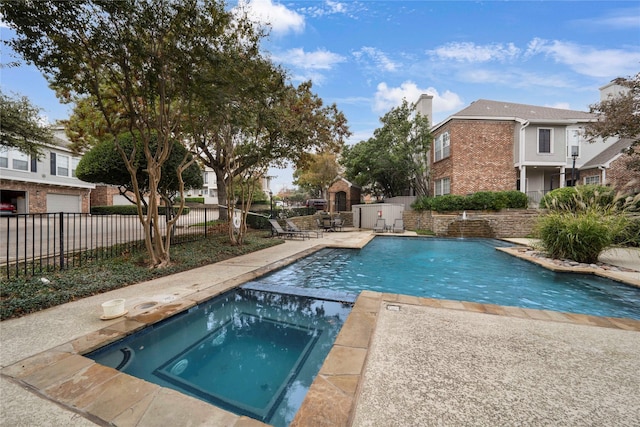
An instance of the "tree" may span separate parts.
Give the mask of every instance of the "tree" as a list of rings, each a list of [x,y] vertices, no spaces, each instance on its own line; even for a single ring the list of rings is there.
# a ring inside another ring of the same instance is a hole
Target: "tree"
[[[129,196],[133,190],[131,177],[112,139],[107,139],[92,147],[81,159],[76,170],[76,176],[80,179],[87,182],[114,185],[119,187],[120,194],[128,198],[131,202],[136,203]],[[163,172],[158,187],[158,191],[164,202],[165,206],[171,207],[175,201],[175,197],[180,191],[180,183],[173,171],[183,162],[185,157],[191,163],[192,156],[180,142],[174,140],[170,157],[163,166]],[[138,172],[137,181],[140,188],[143,192],[147,192],[149,187],[148,176],[143,172],[146,167],[144,154],[140,138],[133,138],[131,134],[126,133],[119,136],[118,145],[128,152],[132,151],[134,142],[139,145],[136,151],[138,156],[135,161],[138,166]],[[192,163],[182,174],[185,188],[201,188],[203,184],[202,172],[196,163]],[[151,148],[155,149],[155,144],[152,140]]]
[[[296,87],[285,83],[286,74],[254,50],[226,58],[230,61],[224,68],[226,73],[211,75],[208,69],[201,73],[195,72],[194,77],[203,89],[192,100],[190,131],[194,142],[202,154],[203,163],[216,171],[219,198],[227,203],[227,212],[232,212],[236,201],[231,197],[234,193],[235,177],[245,177],[249,182],[265,172],[269,166],[284,166],[288,161],[298,165],[303,164],[312,151],[327,149],[338,152],[349,133],[344,116],[335,105],[325,106],[320,98],[311,92],[312,83],[306,82]],[[243,227],[239,227],[241,234],[233,234],[237,228],[230,225],[229,232],[232,242],[241,243]],[[215,94],[206,89],[216,87]]]
[[[13,98],[5,94],[0,91],[0,146],[15,149],[37,158],[41,155],[40,149],[41,145],[52,141],[52,134],[49,128],[42,123],[39,116],[41,109],[31,104],[27,97],[23,97]]]
[[[164,237],[152,239],[152,235],[161,236],[157,221],[159,200],[158,189],[164,164],[170,157],[174,139],[183,140],[181,126],[191,93],[199,90],[192,76],[192,69],[218,69],[218,58],[224,55],[224,40],[237,40],[240,45],[243,38],[231,27],[232,17],[221,2],[213,0],[124,0],[116,2],[97,0],[65,2],[51,0],[38,2],[36,7],[30,2],[1,2],[0,9],[5,21],[15,29],[17,37],[7,43],[17,52],[43,72],[60,95],[72,99],[76,96],[90,96],[100,112],[130,175],[140,220],[145,231],[145,243],[152,267],[161,267],[169,264],[170,233],[177,217],[167,224]],[[130,133],[141,140],[148,178],[148,209],[145,215],[142,204],[143,188],[138,182],[138,144],[133,144],[130,153],[119,147],[117,137],[121,132],[123,120]],[[182,189],[182,172],[190,166],[185,161],[175,170]],[[114,118],[112,104],[117,104],[120,115]],[[179,215],[184,207],[184,197],[180,197]],[[152,134],[157,136],[157,145],[152,149]]]
[[[299,168],[294,171],[294,183],[302,188],[307,190],[312,193],[319,193],[323,198],[328,200],[327,193],[330,186],[339,174],[339,166],[337,162],[337,157],[334,153],[326,152],[311,155],[311,158],[304,168]]]
[[[340,162],[345,168],[346,177],[375,195],[389,197],[400,195],[410,188],[414,189],[418,196],[428,195],[429,186],[428,181],[427,154],[432,142],[428,118],[417,113],[414,106],[410,107],[405,99],[402,105],[391,110],[381,118],[383,126],[374,131],[374,136],[366,141],[362,141],[351,147],[345,147],[341,157]]]
[[[597,121],[588,124],[585,129],[586,136],[592,140],[598,137],[604,138],[615,137],[632,139],[633,143],[627,152],[633,158],[626,166],[634,170],[640,170],[640,124],[640,72],[632,77],[615,79],[614,83],[626,89],[624,92],[608,98],[590,106],[590,112],[594,113],[599,117]]]

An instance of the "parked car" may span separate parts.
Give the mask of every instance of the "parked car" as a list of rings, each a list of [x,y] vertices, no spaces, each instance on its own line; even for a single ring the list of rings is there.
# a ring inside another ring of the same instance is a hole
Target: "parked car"
[[[10,203],[7,203],[4,202],[0,203],[0,216],[15,215],[17,212],[16,206]]]
[[[328,205],[327,200],[323,199],[308,199],[305,204],[307,208],[309,208],[313,207],[317,210],[327,211],[326,210]]]

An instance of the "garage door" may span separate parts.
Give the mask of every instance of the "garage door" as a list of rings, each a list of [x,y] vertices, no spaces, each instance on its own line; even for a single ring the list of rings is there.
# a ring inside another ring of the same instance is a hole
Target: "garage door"
[[[47,197],[47,212],[51,213],[56,212],[81,213],[80,195],[48,194]]]

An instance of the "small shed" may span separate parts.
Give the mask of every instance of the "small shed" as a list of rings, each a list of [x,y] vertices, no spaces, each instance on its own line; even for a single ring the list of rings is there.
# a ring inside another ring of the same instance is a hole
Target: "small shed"
[[[333,213],[346,212],[352,211],[352,207],[353,205],[361,202],[361,188],[358,186],[339,176],[328,189],[329,201],[329,211]]]
[[[384,203],[376,203],[374,204],[358,204],[352,206],[353,219],[354,227],[358,228],[371,229],[374,227],[378,218],[384,218],[387,225],[393,225],[395,219],[403,219],[404,204]]]

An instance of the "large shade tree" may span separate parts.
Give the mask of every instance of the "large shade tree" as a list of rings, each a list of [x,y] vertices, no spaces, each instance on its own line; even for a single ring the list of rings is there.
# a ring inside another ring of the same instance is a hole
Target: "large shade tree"
[[[48,126],[43,123],[40,118],[41,109],[31,103],[28,98],[18,96],[12,97],[0,91],[0,146],[11,149],[15,149],[31,156],[38,157],[41,155],[41,145],[52,141],[52,134]]]
[[[598,137],[604,138],[615,137],[632,139],[633,143],[627,152],[632,158],[627,164],[630,169],[640,171],[640,72],[635,75],[625,78],[617,78],[613,82],[624,88],[624,91],[590,106],[590,111],[598,116],[598,120],[586,125],[586,136],[592,139]]]
[[[428,118],[417,113],[414,106],[410,106],[404,99],[401,105],[392,109],[381,118],[382,127],[375,130],[373,137],[344,149],[340,161],[345,168],[345,174],[347,178],[377,196],[391,197],[401,195],[412,187],[418,196],[428,195],[429,190],[428,177],[428,161],[427,154],[430,148],[432,140]]]
[[[340,169],[337,159],[337,155],[330,152],[322,152],[317,154],[312,155],[305,165],[296,169],[293,176],[295,180],[294,183],[307,191],[311,194],[317,194],[328,201],[328,190],[331,185],[339,175]]]
[[[162,235],[158,227],[159,185],[164,165],[170,157],[174,139],[182,140],[181,125],[191,93],[200,90],[192,76],[193,70],[217,69],[226,46],[244,42],[243,34],[238,34],[239,25],[232,26],[233,18],[221,2],[213,0],[124,0],[118,1],[84,0],[64,2],[51,0],[34,3],[26,1],[0,2],[0,10],[6,22],[15,29],[17,37],[7,43],[17,52],[40,69],[61,95],[72,99],[76,96],[90,96],[101,114],[130,175],[139,215],[145,231],[145,242],[152,266],[161,267],[170,263],[169,238],[175,219],[167,224],[163,239],[151,237]],[[124,125],[142,144],[148,177],[148,211],[143,212],[143,189],[138,180],[138,144],[132,144],[130,152],[119,146],[117,138]],[[177,180],[182,181],[182,172],[188,168],[187,158],[176,170]],[[113,116],[112,104],[117,104],[118,117]],[[157,144],[152,147],[152,134],[157,136]],[[181,202],[178,216],[185,205]]]
[[[298,165],[304,163],[312,152],[319,150],[339,151],[349,133],[344,116],[335,105],[325,106],[320,98],[312,92],[311,82],[306,82],[296,87],[286,83],[286,73],[259,54],[255,49],[235,56],[228,56],[229,63],[224,67],[225,73],[210,74],[209,70],[194,73],[194,79],[200,82],[201,91],[193,97],[189,116],[191,137],[200,152],[204,164],[212,168],[217,176],[219,200],[227,203],[227,212],[232,212],[236,204],[235,194],[250,194],[250,191],[236,192],[233,187],[242,183],[254,182],[257,177],[264,174],[270,166],[281,167],[288,162]],[[233,242],[241,243],[248,205],[244,203],[242,225],[238,227],[230,223],[229,233]]]
[[[129,172],[125,166],[113,140],[107,139],[95,145],[85,153],[76,168],[76,176],[83,181],[117,186],[121,195],[127,198],[133,203],[136,201],[129,197],[133,191],[133,184]],[[163,200],[165,206],[170,207],[174,204],[176,195],[183,193],[185,188],[201,188],[203,184],[203,178],[201,169],[196,163],[191,162],[192,156],[180,142],[174,140],[171,154],[163,166],[164,171],[158,184],[158,193]],[[138,144],[136,164],[138,172],[136,179],[141,190],[146,193],[149,188],[149,176],[143,172],[146,168],[144,152],[139,138],[135,138],[129,133],[124,133],[118,137],[118,145],[126,151],[133,151],[132,143]],[[182,182],[174,172],[183,162],[186,157],[191,164],[182,174]],[[152,137],[151,148],[154,149],[156,143]],[[169,219],[171,210],[167,210],[166,215]]]

